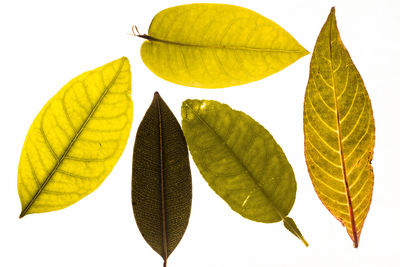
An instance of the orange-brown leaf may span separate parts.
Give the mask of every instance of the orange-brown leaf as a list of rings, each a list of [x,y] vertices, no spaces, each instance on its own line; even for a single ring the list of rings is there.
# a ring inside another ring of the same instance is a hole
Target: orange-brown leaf
[[[374,120],[370,100],[362,79],[342,41],[336,24],[335,9],[333,8],[317,39],[310,66],[310,74],[305,96],[304,111],[305,155],[309,173],[316,192],[323,203],[327,208],[346,228],[356,248],[358,245],[361,231],[371,203],[374,177],[371,162],[373,153],[375,134]]]

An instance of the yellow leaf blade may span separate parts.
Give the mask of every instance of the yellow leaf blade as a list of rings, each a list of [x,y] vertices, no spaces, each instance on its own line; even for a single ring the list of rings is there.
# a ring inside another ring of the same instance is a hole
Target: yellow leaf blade
[[[18,191],[22,207],[21,218],[27,214],[47,212],[62,209],[76,202],[96,189],[111,171],[122,153],[128,138],[132,121],[131,80],[130,68],[128,59],[124,57],[96,69],[83,73],[72,80],[47,102],[33,122],[28,132],[21,155],[18,172]]]
[[[149,29],[149,36],[145,35],[148,40],[144,42],[141,48],[141,56],[147,67],[158,76],[168,81],[186,86],[206,88],[219,88],[244,84],[264,78],[283,69],[308,53],[293,37],[276,23],[251,10],[237,6],[220,4],[189,4],[166,9],[157,14],[154,18]]]
[[[374,135],[375,129],[372,109],[369,97],[362,79],[342,41],[336,24],[335,9],[333,8],[316,42],[310,66],[310,75],[305,96],[304,111],[305,155],[309,173],[316,192],[323,203],[327,208],[346,228],[349,235],[357,248],[363,224],[367,215],[372,197],[373,181],[373,173],[371,163],[374,145]]]

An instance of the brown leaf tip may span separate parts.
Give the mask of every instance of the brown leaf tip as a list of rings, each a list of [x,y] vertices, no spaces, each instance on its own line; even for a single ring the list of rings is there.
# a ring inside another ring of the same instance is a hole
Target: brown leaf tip
[[[160,99],[162,99],[159,93],[157,91],[154,93],[153,100],[154,101],[160,101]]]

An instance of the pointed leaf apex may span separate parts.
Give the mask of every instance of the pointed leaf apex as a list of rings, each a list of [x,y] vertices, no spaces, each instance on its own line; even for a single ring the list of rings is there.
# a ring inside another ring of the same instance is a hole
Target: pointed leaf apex
[[[153,98],[153,102],[156,101],[160,101],[158,100],[162,99],[159,93],[156,91],[154,94]]]
[[[288,230],[294,235],[301,240],[306,247],[310,246],[303,236],[292,218],[288,217],[285,217],[283,220],[284,225],[287,230]]]
[[[335,21],[335,25],[336,23],[336,18],[335,11],[335,7],[332,7],[330,13],[328,17],[328,21],[330,19],[334,21]]]
[[[129,64],[129,59],[126,57],[124,56],[120,58],[115,60],[114,62],[120,62],[121,64],[125,63],[126,60]]]

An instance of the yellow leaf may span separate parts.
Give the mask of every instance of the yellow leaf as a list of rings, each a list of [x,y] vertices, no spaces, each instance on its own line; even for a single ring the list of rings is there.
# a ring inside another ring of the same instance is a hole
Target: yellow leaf
[[[141,57],[148,68],[158,76],[168,81],[186,86],[208,88],[220,88],[244,84],[264,78],[283,69],[308,53],[292,36],[277,24],[255,12],[248,9],[232,5],[218,4],[189,4],[166,9],[157,14],[153,19],[147,35],[138,35],[149,40],[144,42],[141,48]]]
[[[362,79],[342,42],[337,28],[334,7],[331,12],[317,39],[310,66],[310,75],[305,96],[304,109],[305,154],[309,173],[318,196],[327,208],[346,228],[356,248],[358,245],[360,234],[371,203],[373,186],[373,172],[371,164],[374,146],[375,132],[374,120],[370,100]]]
[[[27,214],[47,212],[62,209],[76,202],[96,189],[111,171],[122,153],[128,138],[132,121],[131,80],[130,68],[128,59],[124,57],[96,69],[83,73],[66,84],[55,96],[50,99],[37,116],[31,126],[27,135],[21,155],[18,172],[18,191],[22,207],[21,218]]]

